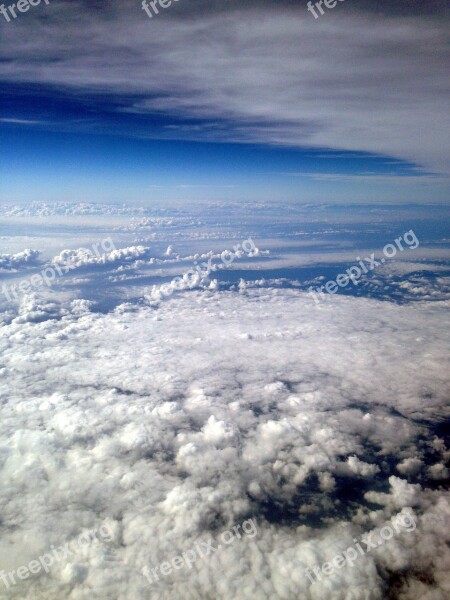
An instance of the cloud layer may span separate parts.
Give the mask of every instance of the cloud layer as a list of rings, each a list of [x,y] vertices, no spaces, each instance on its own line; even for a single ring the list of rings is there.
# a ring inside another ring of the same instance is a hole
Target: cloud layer
[[[28,599],[140,598],[237,599],[347,599],[350,593],[361,600],[388,598],[444,600],[449,584],[450,497],[441,489],[449,456],[439,427],[449,416],[445,355],[445,307],[441,303],[398,306],[364,299],[337,297],[317,310],[303,293],[289,290],[243,290],[239,293],[191,292],[166,301],[157,309],[124,305],[107,314],[91,313],[89,303],[46,303],[30,297],[22,305],[18,316],[0,329],[2,420],[0,426],[1,485],[0,566],[7,572],[29,562],[50,547],[75,539],[83,530],[107,523],[114,535],[110,543],[95,543],[52,569],[51,575],[23,581],[1,597]],[[408,508],[416,516],[417,530],[402,533],[336,574],[311,584],[303,571],[326,562],[352,544],[354,538],[388,523],[396,514]],[[258,523],[258,536],[245,538],[188,569],[174,572],[151,587],[140,572],[192,547],[195,542],[218,534],[251,516]]]
[[[418,18],[412,6],[410,16],[398,16],[399,2],[385,8],[384,17],[343,3],[316,21],[304,7],[255,3],[244,9],[231,2],[225,7],[194,5],[184,9],[181,2],[156,19],[148,20],[138,3],[112,3],[111,11],[85,7],[80,3],[59,3],[4,28],[1,75],[8,84],[33,84],[57,91],[85,106],[98,106],[101,97],[103,110],[117,115],[138,118],[138,135],[151,137],[156,134],[147,118],[157,114],[167,123],[156,135],[170,138],[224,140],[357,150],[398,157],[435,171],[448,172],[449,153],[448,140],[449,111],[446,66],[448,59],[448,31],[443,14]],[[95,129],[95,120],[83,125]]]

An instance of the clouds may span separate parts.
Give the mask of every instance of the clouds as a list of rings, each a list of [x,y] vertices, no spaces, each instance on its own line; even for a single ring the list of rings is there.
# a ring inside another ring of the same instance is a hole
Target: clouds
[[[0,254],[0,271],[16,271],[24,267],[36,264],[40,253],[39,251],[30,249],[23,250],[25,251],[14,254]]]
[[[0,214],[5,217],[46,217],[60,215],[66,216],[71,215],[128,215],[130,216],[144,214],[145,210],[141,208],[125,205],[107,205],[99,203],[92,203],[82,202],[77,203],[63,202],[59,201],[54,203],[40,202],[29,202],[24,205],[4,204],[0,205]]]
[[[19,213],[8,207],[6,221],[11,227],[6,249],[11,255],[23,244],[22,230],[37,240],[45,258],[80,268],[34,296],[27,294],[0,316],[0,600],[108,598],[112,600],[233,599],[282,600],[348,600],[349,595],[362,600],[444,598],[448,587],[450,498],[447,491],[449,450],[445,427],[449,417],[446,355],[448,326],[446,265],[429,262],[444,253],[440,210],[428,226],[422,211],[353,208],[350,218],[339,209],[264,205],[222,206],[174,212],[58,204],[34,206]],[[363,298],[334,296],[318,307],[279,267],[307,258],[317,265],[309,274],[316,277],[341,257],[358,255],[376,239],[378,248],[412,227],[421,241],[413,263],[394,263],[386,274],[377,273],[381,285],[404,282],[430,291],[426,274],[435,275],[436,302],[406,302],[414,292],[405,287],[400,303]],[[198,261],[220,258],[221,251],[250,236],[261,249],[269,242],[272,258],[242,256],[215,285],[195,290],[181,290],[165,301],[148,305],[144,298],[149,277],[170,277]],[[209,539],[218,547],[221,533],[250,518],[257,524],[258,535],[243,538],[185,569],[175,570],[150,585],[142,569],[156,567]],[[331,575],[310,580],[305,572],[331,561],[364,536],[394,525],[397,515],[409,513],[418,525],[413,532],[404,530]],[[34,574],[5,591],[1,572],[9,573],[68,543],[75,552],[51,565],[50,573]],[[106,525],[111,535],[82,548],[73,543],[83,533]],[[78,246],[93,247],[110,232],[103,256],[95,256]]]
[[[101,305],[108,310],[126,298],[132,302],[141,302],[144,295],[157,303],[172,290],[192,288],[195,280],[193,271],[217,269],[211,276],[218,281],[196,281],[223,290],[232,287],[292,287],[305,290],[322,285],[358,262],[356,258],[374,255],[379,262],[382,247],[412,227],[421,244],[412,254],[404,252],[364,276],[357,286],[347,286],[342,292],[398,301],[444,300],[450,297],[449,269],[446,265],[449,255],[445,242],[445,207],[423,209],[372,207],[358,206],[331,209],[324,204],[316,207],[269,203],[234,205],[191,206],[189,211],[117,206],[48,204],[27,207],[11,206],[4,209],[4,222],[9,235],[3,237],[3,248],[12,256],[29,244],[39,248],[41,261],[38,266],[25,263],[19,273],[6,273],[1,284],[3,298],[15,304],[25,292],[35,291],[54,302],[56,292],[66,294],[66,300],[81,298]],[[219,269],[223,249],[230,249],[250,236],[261,250],[256,257],[243,252],[227,269]],[[169,288],[167,284],[191,271],[184,280]],[[42,273],[48,285],[43,286]],[[220,215],[227,214],[225,223]]]
[[[109,264],[133,262],[138,259],[149,258],[150,247],[137,246],[116,249],[110,237],[102,242],[102,250],[110,250],[99,255],[98,246],[95,250],[83,248],[79,248],[75,250],[64,250],[57,256],[53,258],[52,264],[72,269],[88,265],[102,265]],[[105,248],[105,242],[108,242],[110,248]]]
[[[58,596],[81,598],[94,590],[99,598],[203,598],[298,598],[346,598],[350,592],[362,600],[382,598],[389,581],[399,576],[399,597],[416,599],[416,589],[443,599],[450,559],[446,545],[450,511],[448,494],[434,490],[434,473],[415,468],[419,462],[429,466],[445,461],[445,443],[432,435],[433,425],[438,418],[448,418],[448,393],[443,354],[446,315],[441,305],[390,305],[369,300],[339,297],[315,310],[305,295],[294,290],[244,290],[240,292],[193,292],[165,301],[158,309],[125,305],[107,314],[89,312],[89,305],[41,306],[42,319],[34,319],[35,305],[0,330],[2,415],[0,430],[2,529],[0,540],[0,562],[8,571],[32,560],[53,544],[59,545],[106,521],[116,533],[113,545],[97,544],[71,558],[67,565],[55,565],[51,577],[24,581],[9,597],[35,598],[38,587],[45,600]],[[414,511],[418,530],[400,535],[349,568],[311,585],[303,570],[325,562],[352,544],[354,537],[381,526],[407,507]],[[190,549],[197,540],[215,535],[251,516],[258,525],[258,536],[237,543],[186,570],[176,571],[150,588],[140,571]],[[402,461],[408,467],[401,472],[394,467]],[[436,582],[428,585],[424,572]]]
[[[137,6],[115,7],[111,14],[62,3],[48,8],[44,19],[38,23],[26,18],[5,29],[4,42],[6,60],[1,69],[5,81],[55,87],[79,102],[96,104],[96,93],[108,98],[102,109],[118,116],[138,119],[141,123],[157,114],[168,120],[157,135],[172,138],[235,141],[293,146],[327,147],[384,154],[410,161],[433,171],[448,172],[448,141],[445,135],[448,116],[446,81],[447,41],[445,22],[439,19],[396,15],[394,10],[382,19],[370,12],[355,12],[345,3],[340,14],[333,13],[316,22],[303,6],[270,8],[267,3],[255,4],[244,10],[229,2],[226,9],[173,6],[168,17],[151,23]],[[152,137],[152,129],[140,127],[141,135]],[[26,35],[27,45],[18,44],[16,40]]]
[[[87,600],[173,600],[344,600],[421,599],[444,600],[450,587],[449,388],[447,360],[450,282],[443,207],[380,209],[256,203],[242,205],[218,203],[213,195],[209,206],[188,211],[58,202],[0,208],[8,228],[0,268],[14,282],[40,259],[37,250],[19,251],[38,240],[48,270],[77,272],[31,294],[25,286],[0,315],[0,600]],[[448,174],[447,15],[437,2],[413,4],[405,15],[402,2],[340,3],[340,10],[313,21],[303,2],[184,0],[150,21],[136,1],[70,2],[63,0],[33,10],[4,28],[0,75],[8,87],[4,128],[22,133],[39,158],[20,179],[27,192],[49,169],[80,198],[83,179],[97,176],[131,195],[136,185],[161,191],[168,182],[180,193],[214,194],[219,172],[229,163],[221,185],[234,191],[234,178],[245,171],[246,185],[265,185],[264,174],[281,178],[298,174],[332,182],[355,174],[347,164],[344,173],[315,172],[314,162],[325,149],[352,150],[360,160],[354,185],[367,175],[380,184],[408,173],[416,184],[424,170]],[[421,245],[410,262],[388,264],[360,282],[354,297],[337,295],[317,306],[300,287],[327,280],[340,263],[371,255],[404,231],[415,231]],[[189,551],[208,538],[218,546],[222,533],[252,518],[258,532],[149,584],[143,571]],[[306,573],[396,522],[407,514],[415,526],[374,547],[343,568],[311,580]],[[193,290],[187,272],[173,295],[151,285],[190,269],[196,282],[202,279],[198,262],[214,271],[212,261],[233,262],[222,250],[247,237],[253,248],[235,251],[241,261]],[[52,549],[70,546],[74,551],[41,572],[22,579],[20,569]],[[56,132],[133,135],[145,141],[93,137],[82,144],[73,136],[51,136]],[[191,157],[195,144],[164,144],[161,139],[229,142]],[[82,547],[71,542],[105,525],[109,536]],[[264,161],[253,155],[231,151],[234,142],[266,147]],[[5,590],[3,573],[14,573],[21,580]],[[9,178],[24,164],[11,154]],[[200,154],[209,177],[198,180]],[[423,181],[445,182],[445,177],[427,173]],[[114,229],[107,248],[98,242]],[[312,147],[317,151],[290,153],[290,149]],[[146,141],[159,138],[150,154]],[[91,151],[102,161],[86,160]]]

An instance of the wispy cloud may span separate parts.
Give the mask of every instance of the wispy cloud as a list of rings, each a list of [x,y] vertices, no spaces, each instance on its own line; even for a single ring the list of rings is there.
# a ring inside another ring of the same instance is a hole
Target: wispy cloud
[[[15,124],[26,125],[45,124],[46,122],[45,121],[37,120],[20,119],[16,118],[0,118],[0,122],[5,123]]]
[[[350,174],[315,172],[286,172],[281,175],[296,177],[304,177],[313,179],[319,181],[334,181],[339,182],[354,181],[370,183],[409,185],[414,184],[445,183],[450,181],[450,177],[431,174],[416,175],[406,174],[402,175],[396,174],[364,173],[358,174],[348,173]]]
[[[168,136],[184,139],[219,140],[358,151],[391,156],[418,164],[433,171],[448,172],[450,153],[448,141],[449,115],[447,80],[448,43],[445,19],[423,19],[387,14],[381,19],[373,13],[354,13],[343,4],[344,11],[315,22],[301,6],[294,10],[283,5],[274,10],[257,3],[244,10],[231,3],[228,10],[201,9],[193,5],[189,10],[174,8],[170,15],[151,22],[134,4],[113,2],[109,11],[89,10],[83,4],[63,3],[49,7],[43,20],[24,18],[5,28],[3,37],[4,57],[0,73],[5,82],[38,85],[61,91],[84,105],[96,97],[111,98],[109,109],[119,118],[149,119],[142,129],[144,136],[152,137],[151,117],[157,114],[161,118],[184,120],[184,124],[166,130]]]

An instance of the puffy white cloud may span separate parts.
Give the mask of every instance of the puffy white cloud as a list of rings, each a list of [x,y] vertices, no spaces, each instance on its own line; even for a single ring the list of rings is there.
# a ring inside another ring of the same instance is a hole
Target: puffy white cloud
[[[100,253],[98,249],[80,248],[73,250],[65,249],[58,256],[54,257],[52,263],[61,267],[68,267],[71,269],[88,265],[102,264],[100,265],[134,261],[140,258],[148,257],[151,250],[147,247],[141,246],[133,246],[129,247],[110,250],[109,252]]]
[[[417,475],[420,471],[424,463],[419,459],[415,457],[410,457],[405,459],[397,465],[397,469],[401,474],[408,475]]]
[[[415,506],[420,503],[420,496],[421,486],[418,484],[410,484],[404,480],[392,475],[389,479],[389,483],[391,487],[390,493],[367,492],[364,497],[371,502],[391,507],[398,508],[405,506]]]
[[[380,471],[380,469],[377,465],[371,464],[361,461],[358,457],[353,455],[348,457],[345,463],[338,464],[337,473],[345,475],[358,475],[362,477],[370,477],[374,475]]]
[[[438,464],[431,465],[428,470],[429,475],[432,479],[441,480],[448,480],[450,475],[450,471],[445,465],[441,463],[436,463]]]
[[[24,267],[32,265],[36,263],[40,253],[39,251],[30,249],[25,249],[25,251],[14,254],[0,254],[0,271],[14,271]]]
[[[51,575],[24,580],[6,592],[11,599],[64,598],[156,599],[185,598],[313,600],[358,598],[383,599],[387,585],[395,586],[398,598],[444,597],[449,583],[450,494],[435,488],[434,475],[441,474],[447,450],[442,439],[434,434],[433,423],[446,415],[448,388],[444,356],[446,311],[443,303],[396,305],[365,299],[337,297],[317,308],[308,296],[295,290],[243,288],[240,292],[194,291],[171,298],[156,308],[125,303],[112,312],[97,313],[84,301],[51,303],[29,298],[17,316],[0,327],[0,399],[3,414],[0,426],[0,566],[6,573],[34,559],[51,547],[70,541],[84,530],[107,522],[114,534],[110,542],[98,541],[52,569]],[[217,536],[250,516],[256,520],[258,533],[253,539],[245,536],[187,569],[178,570],[149,586],[141,571],[190,549],[198,540]],[[304,570],[325,563],[354,543],[353,538],[381,528],[406,509],[416,517],[417,529],[400,532],[350,566],[311,584]],[[424,467],[420,480],[414,480],[419,446]]]

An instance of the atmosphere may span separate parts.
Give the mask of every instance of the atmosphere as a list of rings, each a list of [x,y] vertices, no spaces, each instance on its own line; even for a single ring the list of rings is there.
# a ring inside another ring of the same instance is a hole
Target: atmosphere
[[[0,7],[0,600],[450,600],[450,206],[449,6],[438,0],[8,0]]]
[[[114,200],[150,201],[162,198],[169,200],[251,199],[313,201],[443,201],[448,197],[450,172],[448,91],[445,87],[448,56],[446,3],[380,2],[374,3],[326,0],[332,8],[308,9],[305,2],[164,0],[153,8],[135,1],[85,2],[21,0],[22,11],[2,5],[1,24],[2,133],[3,179],[2,193],[6,202],[27,201],[31,189],[35,200],[59,199]]]

